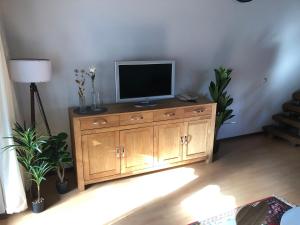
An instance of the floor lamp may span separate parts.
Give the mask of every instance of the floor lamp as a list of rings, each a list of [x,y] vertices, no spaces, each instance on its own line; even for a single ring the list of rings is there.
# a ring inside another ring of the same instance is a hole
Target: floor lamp
[[[35,98],[37,103],[47,130],[48,135],[51,136],[51,133],[47,119],[39,93],[36,83],[46,82],[50,81],[52,72],[51,67],[51,63],[49,60],[39,59],[13,59],[15,60],[10,60],[9,65],[10,73],[12,81],[23,83],[30,83],[30,94],[31,116],[31,125],[34,129],[36,125],[35,110]]]

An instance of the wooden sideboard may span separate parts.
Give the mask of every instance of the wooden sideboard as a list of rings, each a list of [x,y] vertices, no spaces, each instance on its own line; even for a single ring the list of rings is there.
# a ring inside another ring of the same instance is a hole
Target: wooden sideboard
[[[79,115],[73,112],[73,108],[68,109],[70,118],[73,155],[76,169],[78,189],[81,191],[85,189],[85,185],[158,170],[200,161],[204,161],[211,162],[212,156],[216,109],[216,104],[204,99],[199,99],[196,103],[182,102],[175,99],[158,101],[156,106],[152,107],[140,108],[134,107],[133,103],[105,105],[108,109],[107,112],[96,115]]]

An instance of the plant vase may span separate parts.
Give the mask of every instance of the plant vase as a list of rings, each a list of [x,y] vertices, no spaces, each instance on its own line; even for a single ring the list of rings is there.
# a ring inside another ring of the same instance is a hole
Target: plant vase
[[[32,203],[32,212],[35,213],[39,213],[43,211],[44,211],[44,202],[45,202],[43,198],[39,198],[41,199],[39,201],[37,200],[33,202]]]
[[[218,130],[216,127],[214,138],[213,153],[213,161],[217,160],[220,147],[220,142],[217,138],[218,134]]]
[[[79,112],[82,113],[86,112],[87,109],[86,104],[85,96],[83,95],[79,95]]]
[[[103,106],[102,99],[100,91],[92,91],[92,104],[91,109],[94,111],[98,111],[96,112],[103,111]]]
[[[92,102],[91,109],[95,111],[97,107],[97,96],[95,91],[94,90],[91,92]]]
[[[56,185],[56,189],[59,194],[64,194],[68,192],[68,182],[69,181],[65,180],[61,183],[60,181],[57,181]]]

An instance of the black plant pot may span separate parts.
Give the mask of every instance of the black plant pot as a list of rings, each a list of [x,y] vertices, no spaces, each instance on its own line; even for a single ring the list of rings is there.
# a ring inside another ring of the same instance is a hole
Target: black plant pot
[[[32,212],[35,213],[39,213],[43,211],[44,211],[44,200],[42,197],[41,199],[38,203],[37,201],[33,202],[32,203]]]
[[[218,155],[220,147],[220,143],[218,140],[214,142],[213,153],[214,156]]]
[[[68,192],[68,181],[66,180],[62,183],[59,182],[59,180],[56,184],[56,188],[58,193],[60,194],[64,194]]]
[[[218,160],[219,156],[220,144],[221,143],[217,140],[214,141],[213,152],[213,157],[212,161],[214,162],[214,161]]]

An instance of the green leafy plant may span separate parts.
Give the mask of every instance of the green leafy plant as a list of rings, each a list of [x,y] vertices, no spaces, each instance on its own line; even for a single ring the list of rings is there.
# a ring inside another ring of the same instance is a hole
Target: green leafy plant
[[[51,163],[50,165],[48,162],[42,160],[38,160],[36,164],[31,166],[30,167],[29,173],[32,177],[31,180],[36,183],[37,189],[37,198],[36,202],[38,203],[44,200],[41,198],[40,191],[41,182],[47,178],[45,178],[46,174],[52,169]]]
[[[221,67],[219,68],[214,70],[215,72],[215,76],[216,82],[211,81],[209,88],[209,90],[212,100],[217,103],[216,127],[216,135],[217,133],[220,128],[224,123],[226,121],[234,117],[233,112],[234,111],[228,107],[233,103],[233,99],[225,90],[230,82],[231,81],[231,77],[232,69],[228,69]]]
[[[46,156],[53,167],[56,171],[60,183],[64,183],[65,172],[65,168],[67,165],[72,163],[71,153],[67,150],[68,144],[67,146],[66,140],[68,136],[66,133],[62,132],[57,135],[53,136],[52,135],[44,145],[44,150],[45,158]]]
[[[26,128],[26,125],[22,126],[18,123],[16,123],[13,132],[12,137],[5,137],[13,140],[13,144],[4,147],[3,150],[10,150],[15,149],[17,154],[17,158],[19,162],[25,169],[27,173],[31,175],[31,180],[34,181],[37,186],[38,196],[36,202],[41,202],[42,200],[40,196],[40,186],[42,181],[45,180],[45,175],[52,169],[52,165],[47,162],[47,158],[43,156],[42,151],[43,146],[46,142],[47,138],[42,136],[37,135],[36,130],[32,128]]]

